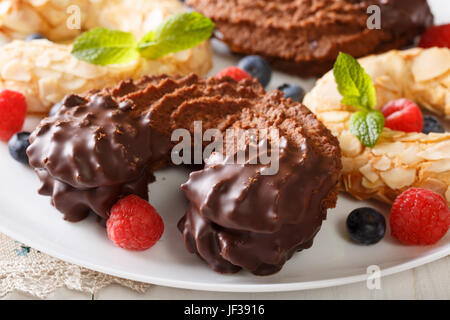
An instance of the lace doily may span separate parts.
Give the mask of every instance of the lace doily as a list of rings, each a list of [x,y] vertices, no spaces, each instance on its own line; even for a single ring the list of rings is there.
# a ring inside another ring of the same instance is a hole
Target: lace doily
[[[80,291],[85,293],[94,294],[99,290],[111,284],[118,284],[142,293],[144,293],[150,285],[118,278],[86,269],[51,257],[0,234],[0,297],[4,297],[9,293],[16,291],[24,292],[36,297],[45,298],[54,292],[57,288],[66,287],[69,289]]]

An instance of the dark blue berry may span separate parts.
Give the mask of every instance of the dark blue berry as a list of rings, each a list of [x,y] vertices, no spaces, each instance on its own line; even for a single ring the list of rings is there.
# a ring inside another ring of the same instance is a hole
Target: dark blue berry
[[[61,108],[62,107],[62,103],[60,102],[56,103],[50,110],[49,115],[50,117],[55,115]]]
[[[438,133],[444,133],[445,129],[441,122],[435,117],[433,116],[425,115],[424,118],[424,126],[422,132],[426,134],[433,133],[431,132]]]
[[[381,213],[374,209],[370,208],[360,208],[351,212],[347,219],[347,229],[351,239],[357,243],[365,245],[372,245],[378,243],[384,236],[386,232],[386,221],[384,217]]]
[[[27,38],[26,36],[25,41],[30,41],[42,39],[46,39],[42,34],[38,33],[34,33],[30,34]]]
[[[294,101],[300,102],[303,100],[305,93],[304,89],[299,86],[295,85],[288,84],[284,84],[277,89],[283,92],[284,92],[286,98],[290,98]]]
[[[265,87],[269,84],[272,76],[272,71],[270,66],[268,62],[263,58],[259,56],[251,55],[252,56],[247,56],[240,60],[238,64],[238,67],[243,70],[250,74],[253,78],[257,78],[260,83]]]
[[[29,41],[41,39],[47,39],[44,36],[38,33],[34,33],[29,35],[28,35],[25,40],[25,41]]]
[[[8,144],[8,146],[9,152],[14,159],[23,164],[27,164],[28,166],[28,157],[26,153],[26,149],[27,149],[30,143],[29,142],[30,133],[28,132],[21,132],[14,135],[13,135]]]

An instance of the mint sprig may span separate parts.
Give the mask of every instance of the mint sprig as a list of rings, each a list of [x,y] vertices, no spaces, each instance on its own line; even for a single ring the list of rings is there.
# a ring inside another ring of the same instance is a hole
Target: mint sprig
[[[199,13],[196,12],[186,13],[177,14],[167,19],[159,26],[145,35],[138,43],[132,33],[98,27],[84,33],[75,40],[71,54],[78,59],[97,65],[121,64],[130,62],[137,59],[142,56],[148,59],[157,59],[170,53],[174,53],[191,48],[206,40],[211,36],[215,26],[212,21]]]
[[[140,56],[136,49],[137,42],[132,33],[106,29],[106,28],[99,27],[84,33],[77,38],[75,42],[71,53],[80,60],[86,61],[93,64],[100,65],[118,64],[125,63],[135,60]]]
[[[385,124],[385,120],[384,116],[380,111],[376,110],[369,111],[363,111],[355,112],[352,116],[350,120],[350,130],[364,145],[368,147],[372,147],[376,145],[383,130]]]
[[[154,30],[145,35],[138,45],[138,49],[141,55],[149,59],[157,59],[167,54],[184,50],[192,47],[202,42],[210,37],[214,29],[215,25],[211,20],[196,12],[193,12],[189,14],[178,14],[169,18],[161,25]]]
[[[355,108],[359,111],[354,113],[350,120],[350,130],[361,142],[364,146],[371,147],[376,145],[383,130],[385,123],[385,119],[382,113],[374,108],[377,102],[376,97],[376,90],[370,77],[361,66],[357,60],[348,54],[340,53],[335,63],[333,70],[339,93],[343,96],[341,103]]]

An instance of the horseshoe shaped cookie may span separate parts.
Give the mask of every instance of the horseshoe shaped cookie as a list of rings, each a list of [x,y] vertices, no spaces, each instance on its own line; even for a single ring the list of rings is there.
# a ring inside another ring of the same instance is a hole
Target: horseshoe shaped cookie
[[[255,54],[264,56],[275,67],[285,72],[305,76],[321,76],[331,68],[340,51],[356,57],[363,57],[371,54],[385,52],[392,49],[398,49],[413,43],[414,39],[433,24],[433,16],[426,0],[293,0],[287,1],[269,0],[186,0],[186,3],[213,20],[216,24],[217,30],[216,36],[228,44],[233,51],[244,54]],[[382,28],[368,27],[368,8],[378,8]]]
[[[67,1],[55,0],[34,1],[28,0],[6,0],[1,2],[0,19],[0,43],[7,43],[0,49],[0,87],[20,92],[25,95],[29,113],[46,113],[68,93],[81,93],[92,89],[112,86],[124,79],[130,78],[137,79],[144,75],[157,74],[186,75],[193,72],[204,76],[212,67],[212,52],[207,41],[191,49],[168,55],[156,60],[149,60],[142,57],[132,62],[122,65],[97,66],[78,60],[70,54],[72,41],[84,31],[100,26],[106,28],[132,32],[136,37],[140,37],[170,16],[184,11],[183,5],[178,0],[137,0],[133,1],[119,0],[80,0],[70,1],[70,8]],[[80,28],[70,29],[67,24],[71,14],[76,14],[79,9],[80,18]],[[21,40],[31,33],[40,33],[50,40],[36,40],[29,42]]]
[[[340,103],[342,98],[338,92],[332,71],[321,78],[303,101],[333,133],[339,140],[343,155],[342,160],[344,168],[341,180],[341,188],[359,199],[375,198],[390,203],[402,192],[411,187],[428,188],[444,196],[450,205],[450,133],[439,134],[405,133],[385,128],[377,145],[373,148],[364,147],[349,131],[349,120],[354,109]],[[379,108],[393,99],[404,98],[412,100],[427,109],[446,118],[450,118],[450,50],[446,48],[435,48],[425,49],[415,48],[404,51],[393,51],[380,55],[375,55],[360,59],[360,63],[371,77],[376,88]]]
[[[40,194],[52,197],[52,203],[68,220],[75,221],[83,219],[92,211],[103,218],[108,219],[110,208],[122,197],[132,194],[148,199],[147,185],[155,168],[171,163],[171,133],[176,129],[193,130],[194,121],[202,121],[203,130],[219,128],[222,133],[231,129],[276,129],[280,132],[278,171],[271,175],[264,175],[267,164],[235,163],[208,158],[204,169],[192,173],[189,180],[182,188],[190,202],[188,211],[179,224],[188,250],[197,254],[218,272],[236,272],[243,268],[256,274],[265,275],[277,272],[294,253],[310,247],[326,216],[328,209],[335,206],[337,199],[337,184],[342,166],[338,141],[322,123],[304,106],[284,97],[280,91],[266,92],[256,80],[236,82],[230,78],[218,79],[199,79],[195,74],[182,78],[170,78],[166,76],[146,77],[137,82],[125,81],[114,88],[90,93],[85,96],[70,95],[66,97],[59,112],[52,117],[43,120],[31,136],[31,144],[27,151],[32,166],[42,182]],[[238,143],[239,150],[246,150],[248,143]],[[235,153],[225,154],[234,157]]]

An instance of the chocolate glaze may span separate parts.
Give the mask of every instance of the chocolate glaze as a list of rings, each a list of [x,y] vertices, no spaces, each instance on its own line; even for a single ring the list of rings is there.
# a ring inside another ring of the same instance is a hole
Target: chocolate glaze
[[[200,80],[195,74],[182,78],[170,78],[166,76],[146,77],[137,82],[124,81],[115,88],[91,92],[82,97],[71,95],[66,98],[60,111],[54,116],[43,120],[30,138],[31,145],[27,151],[31,163],[42,182],[40,193],[52,197],[52,204],[71,221],[79,221],[92,212],[106,220],[112,205],[125,195],[136,194],[146,199],[153,171],[161,166],[170,164],[171,134],[174,129],[183,128],[193,131],[193,121],[203,121],[203,130],[216,127],[224,132],[227,128],[252,129],[277,128],[281,134],[279,161],[281,166],[278,174],[270,176],[260,175],[267,166],[250,164],[249,160],[243,165],[226,164],[216,154],[208,160],[204,169],[193,173],[187,183],[182,188],[190,202],[189,209],[179,224],[189,251],[197,254],[215,270],[221,272],[235,272],[242,268],[261,275],[277,272],[294,252],[310,247],[314,236],[319,230],[328,208],[335,206],[337,195],[337,183],[341,168],[340,153],[337,141],[306,107],[283,97],[283,93],[276,91],[268,93],[255,81],[236,82],[229,78]],[[252,141],[243,139],[233,151],[249,150]]]
[[[137,113],[128,111],[122,107],[107,94],[95,93],[87,99],[72,94],[65,98],[61,109],[54,117],[43,120],[30,139],[31,144],[28,150],[30,165],[36,169],[43,184],[39,192],[44,195],[51,195],[53,205],[64,214],[67,220],[77,221],[87,216],[90,209],[105,219],[108,215],[108,211],[118,198],[131,194],[137,194],[147,199],[147,186],[151,175],[148,165],[161,159],[162,155],[159,150],[154,150],[155,142],[162,137],[150,127],[149,120],[142,117]]]
[[[426,0],[278,0],[186,0],[187,4],[214,20],[218,31],[217,36],[229,45],[233,51],[245,54],[256,54],[264,56],[276,67],[284,71],[304,76],[317,76],[330,70],[340,50],[355,57],[361,57],[373,53],[380,53],[388,50],[400,48],[413,42],[414,38],[433,23],[433,17]],[[378,5],[381,10],[381,29],[368,29],[367,24],[368,17],[367,8],[371,5]]]
[[[323,202],[333,190],[336,184],[333,176],[329,174],[328,168],[333,167],[333,160],[316,154],[312,148],[305,142],[298,148],[289,148],[286,137],[281,139],[279,159],[280,167],[277,175],[261,175],[266,166],[249,164],[249,160],[244,164],[227,164],[227,158],[221,161],[211,159],[203,170],[192,173],[189,180],[182,188],[191,203],[184,219],[180,222],[179,227],[183,233],[188,250],[196,253],[218,272],[234,272],[242,268],[259,275],[273,274],[281,269],[284,264],[295,252],[311,247],[313,240],[326,216],[327,207]]]
[[[381,10],[381,29],[390,29],[396,36],[400,37],[404,34],[407,34],[412,31],[414,33],[420,33],[433,24],[434,19],[430,9],[426,0],[372,0],[368,1],[363,1],[363,9],[373,4],[380,6]]]

